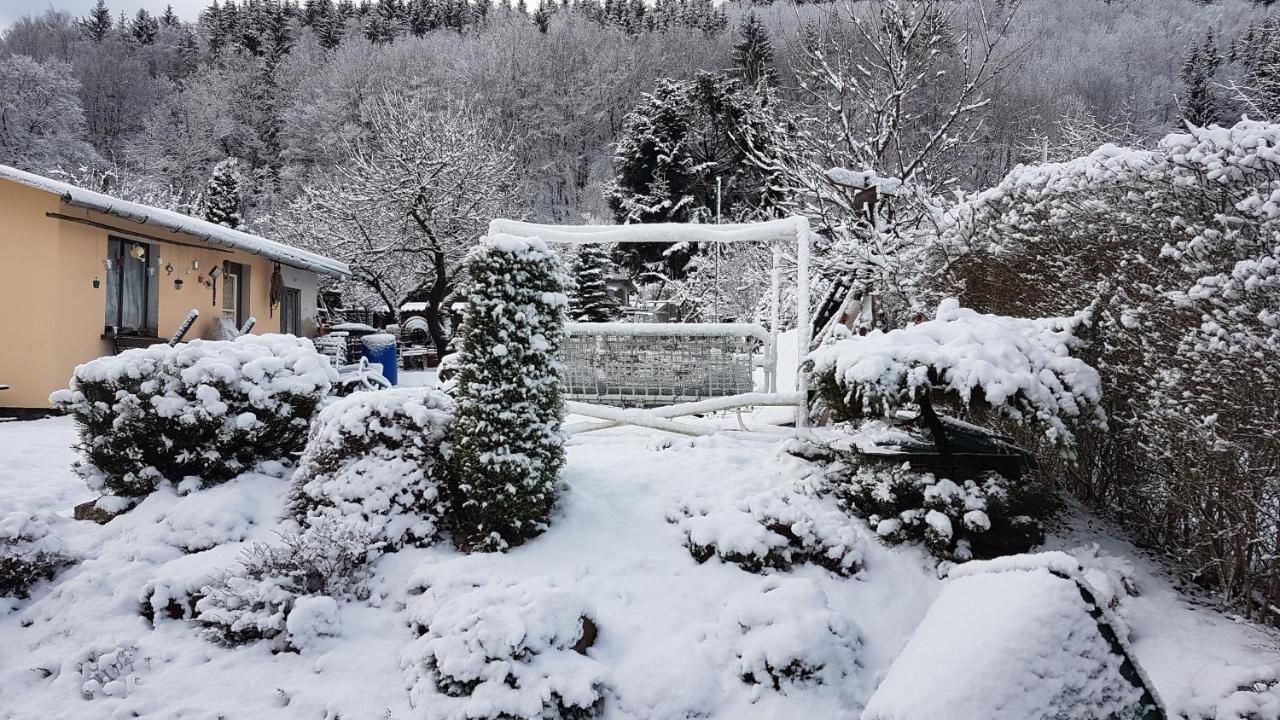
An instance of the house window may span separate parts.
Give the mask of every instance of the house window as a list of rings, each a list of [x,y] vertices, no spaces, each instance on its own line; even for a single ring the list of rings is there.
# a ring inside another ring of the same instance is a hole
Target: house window
[[[145,243],[116,237],[109,237],[106,267],[105,326],[107,334],[144,335],[155,336],[158,300],[156,273],[158,257],[153,247]]]
[[[224,261],[222,281],[222,298],[221,315],[224,320],[238,329],[242,327],[249,316],[248,299],[248,278],[246,269],[242,264]]]
[[[280,309],[281,333],[302,337],[301,318],[301,293],[299,289],[286,287],[281,298]]]

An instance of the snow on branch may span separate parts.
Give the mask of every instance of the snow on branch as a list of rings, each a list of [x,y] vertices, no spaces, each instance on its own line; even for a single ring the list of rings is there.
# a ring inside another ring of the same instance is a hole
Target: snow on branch
[[[935,319],[909,327],[848,338],[814,351],[809,357],[816,386],[825,390],[851,417],[886,412],[936,392],[955,396],[967,405],[988,405],[1019,421],[1032,420],[1045,424],[1050,441],[1069,444],[1073,439],[1065,420],[1075,418],[1106,423],[1100,407],[1101,381],[1097,370],[1069,353],[1079,344],[1074,331],[1088,319],[1085,314],[1059,318],[1027,319],[985,314],[961,307],[954,297],[941,302]]]

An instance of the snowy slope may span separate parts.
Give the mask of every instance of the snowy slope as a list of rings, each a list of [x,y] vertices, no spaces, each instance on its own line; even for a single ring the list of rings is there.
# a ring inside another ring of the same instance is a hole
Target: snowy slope
[[[812,565],[768,577],[714,559],[699,565],[684,547],[680,508],[730,506],[755,493],[803,482],[812,468],[773,445],[716,436],[691,440],[632,430],[609,431],[573,441],[564,478],[569,486],[554,526],[546,535],[505,555],[465,555],[443,548],[400,551],[379,560],[371,602],[342,604],[336,637],[319,637],[301,653],[271,654],[264,643],[231,650],[208,643],[187,621],[160,619],[153,628],[137,611],[144,587],[181,589],[231,564],[245,543],[274,539],[287,481],[256,473],[186,497],[161,490],[125,516],[103,526],[66,519],[72,504],[90,496],[69,470],[74,432],[69,419],[0,424],[0,515],[15,510],[51,515],[50,528],[81,561],[0,617],[0,718],[218,717],[327,718],[426,717],[424,707],[410,707],[415,635],[409,624],[427,580],[434,587],[473,579],[524,586],[548,585],[584,599],[601,631],[588,656],[603,669],[607,718],[854,718],[941,588],[932,562],[918,549],[866,542],[863,571],[849,580]],[[1200,665],[1227,659],[1258,664],[1274,658],[1268,636],[1188,603],[1132,549],[1080,523],[1058,544],[1105,543],[1093,565],[1129,564],[1144,592],[1123,607],[1141,658],[1164,696],[1174,698]],[[825,662],[831,673],[850,670],[847,680],[824,685],[745,683],[739,676],[778,656]],[[95,654],[118,648],[135,648],[123,692],[84,699],[81,663]]]

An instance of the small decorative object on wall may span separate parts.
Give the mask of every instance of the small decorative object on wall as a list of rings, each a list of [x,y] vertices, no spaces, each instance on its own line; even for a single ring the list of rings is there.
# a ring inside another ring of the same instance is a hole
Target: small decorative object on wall
[[[167,263],[163,266],[167,275],[172,275],[174,271],[174,267],[171,263]]]
[[[200,267],[199,260],[192,260],[191,265],[191,271],[198,271]]]
[[[141,261],[145,261],[146,255],[146,249],[141,245],[134,245],[129,251],[129,255],[135,259]]]
[[[110,272],[113,268],[113,263],[112,258],[108,257],[103,260],[103,264],[105,271]]]
[[[92,282],[92,285],[94,289],[98,289],[100,286],[100,280],[98,276],[95,276]]]
[[[221,268],[215,266],[209,273],[209,279],[207,285],[212,289],[212,303],[215,307],[217,304],[217,280],[222,274]]]
[[[184,281],[180,278],[174,280],[174,286],[175,290],[181,290],[183,286]]]

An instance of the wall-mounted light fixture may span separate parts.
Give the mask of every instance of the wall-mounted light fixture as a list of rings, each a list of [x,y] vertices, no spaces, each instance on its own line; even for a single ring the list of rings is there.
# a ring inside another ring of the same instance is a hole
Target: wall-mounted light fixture
[[[100,280],[98,276],[95,276],[92,282],[92,287],[97,290],[100,286]]]

